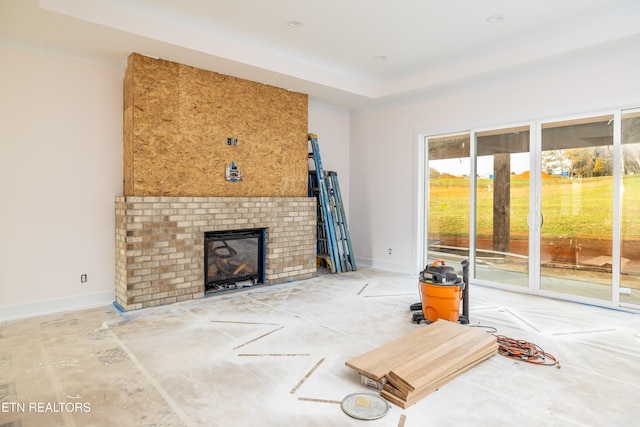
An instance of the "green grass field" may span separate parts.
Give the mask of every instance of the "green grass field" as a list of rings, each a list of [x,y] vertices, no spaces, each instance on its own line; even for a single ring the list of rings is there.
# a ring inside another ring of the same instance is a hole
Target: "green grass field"
[[[556,237],[563,236],[579,236],[582,238],[611,240],[613,232],[613,177],[600,177],[576,179],[552,177],[542,180],[542,211],[544,216],[543,235]],[[430,179],[429,190],[429,200],[428,227],[430,237],[461,236],[469,236],[470,200],[470,183],[468,179],[446,177]],[[622,235],[624,240],[640,240],[640,174],[623,177],[624,190],[622,212]],[[527,222],[529,207],[529,179],[522,179],[512,176],[511,183],[510,230],[512,239],[528,238],[529,228]],[[477,179],[477,237],[489,237],[493,235],[493,179]]]

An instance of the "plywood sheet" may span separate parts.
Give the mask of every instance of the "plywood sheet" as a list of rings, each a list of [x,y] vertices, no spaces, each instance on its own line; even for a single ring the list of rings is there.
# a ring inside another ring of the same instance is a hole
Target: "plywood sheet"
[[[298,197],[307,195],[307,136],[308,130],[307,95],[167,61],[131,54],[125,79],[125,195],[144,196],[235,196]],[[233,162],[240,169],[243,181],[231,182],[226,180],[225,171]],[[238,145],[227,145],[227,138],[237,138]]]
[[[134,168],[134,138],[133,127],[134,109],[133,100],[134,96],[133,91],[134,87],[133,82],[133,67],[127,67],[124,78],[123,109],[123,162],[124,166],[123,173],[123,188],[124,194],[133,194],[134,190],[134,178],[133,174]]]

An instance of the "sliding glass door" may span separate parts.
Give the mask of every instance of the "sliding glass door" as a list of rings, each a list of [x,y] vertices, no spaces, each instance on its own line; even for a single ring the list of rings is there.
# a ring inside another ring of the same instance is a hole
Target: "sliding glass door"
[[[530,133],[529,126],[524,126],[476,132],[477,159],[476,163],[475,220],[475,248],[474,252],[475,278],[488,281],[508,284],[523,287],[529,287],[529,230],[528,223],[530,191]]]
[[[621,240],[620,263],[620,305],[640,305],[640,110],[622,112],[622,116],[621,159],[622,180],[621,205]]]
[[[540,268],[540,290],[608,301],[612,300],[613,229],[613,115],[573,120],[543,123],[541,129],[541,187]]]
[[[440,259],[449,262],[457,262],[469,257],[470,187],[470,173],[471,169],[470,156],[470,133],[463,134],[433,137],[427,138],[427,192],[426,196],[427,204],[427,227],[426,252],[428,256],[428,262]]]
[[[427,262],[442,259],[455,264],[464,259],[470,260],[472,282],[524,290],[534,293],[611,306],[640,307],[640,109],[561,120],[532,122],[528,125],[486,129],[442,136],[426,137],[425,253]]]

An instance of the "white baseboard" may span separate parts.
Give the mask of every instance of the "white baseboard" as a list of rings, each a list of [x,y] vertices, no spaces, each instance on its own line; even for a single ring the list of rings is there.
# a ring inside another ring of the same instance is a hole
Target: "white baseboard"
[[[115,299],[115,292],[103,292],[98,293],[82,295],[65,298],[38,301],[30,303],[7,306],[0,306],[0,322],[50,314],[109,305],[113,303]]]
[[[387,271],[398,273],[407,274],[415,274],[410,266],[402,264],[389,263],[371,259],[365,258],[356,257],[356,265],[359,266],[372,268]]]

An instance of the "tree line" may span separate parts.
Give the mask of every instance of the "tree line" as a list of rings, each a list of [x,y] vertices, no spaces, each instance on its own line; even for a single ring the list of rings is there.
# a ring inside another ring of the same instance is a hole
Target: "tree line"
[[[559,175],[584,178],[602,176],[613,176],[613,146],[598,146],[596,147],[587,147],[570,149],[554,150],[550,150],[543,152],[542,159],[542,170],[551,175]],[[640,173],[640,144],[622,145],[622,158],[623,174],[633,174]]]

